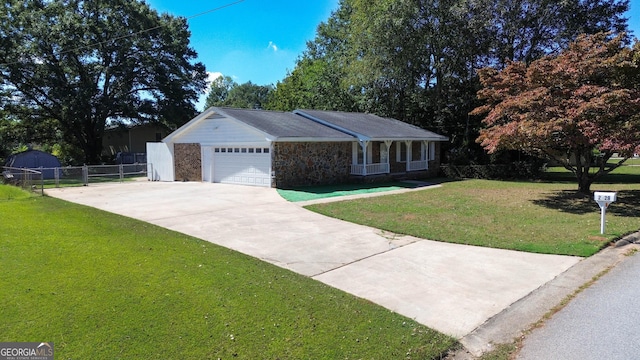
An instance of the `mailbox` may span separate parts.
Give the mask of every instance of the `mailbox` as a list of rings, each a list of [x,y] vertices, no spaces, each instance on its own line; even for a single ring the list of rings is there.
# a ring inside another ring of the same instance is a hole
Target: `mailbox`
[[[616,192],[600,192],[596,191],[594,194],[594,200],[599,203],[601,202],[604,203],[608,203],[615,202],[616,200]]]
[[[616,201],[617,197],[615,192],[600,192],[596,191],[594,194],[594,199],[600,207],[601,211],[601,234],[605,233],[606,214],[606,210],[611,203]]]

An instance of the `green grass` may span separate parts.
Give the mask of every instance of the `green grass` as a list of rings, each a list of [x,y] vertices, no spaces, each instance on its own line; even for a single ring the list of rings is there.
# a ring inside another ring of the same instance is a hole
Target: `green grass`
[[[286,200],[292,202],[299,202],[334,197],[363,194],[389,191],[410,188],[417,188],[419,185],[415,183],[395,181],[397,182],[366,184],[344,184],[332,185],[314,186],[296,187],[289,189],[277,189],[278,193]]]
[[[43,184],[45,189],[60,187],[67,187],[84,186],[84,180],[80,177],[69,177],[65,178],[59,179],[57,185],[55,179],[47,179],[43,180]],[[89,185],[97,183],[116,182],[126,182],[133,181],[141,177],[138,175],[132,175],[126,176],[121,180],[118,175],[112,176],[94,176],[89,177]],[[34,182],[39,188],[40,184],[40,180],[34,181]]]
[[[28,198],[32,196],[30,193],[23,190],[17,187],[12,186],[0,185],[0,201],[19,200]]]
[[[640,166],[620,166],[612,172],[596,181],[596,184],[629,184],[640,183]],[[542,180],[548,182],[562,182],[576,184],[575,189],[577,186],[575,175],[564,168],[560,167],[553,167],[548,169],[543,175]],[[592,174],[596,169],[591,169]]]
[[[443,184],[440,188],[402,194],[307,206],[311,210],[330,216],[396,233],[412,235],[421,238],[448,242],[541,253],[590,256],[614,239],[638,230],[640,226],[640,183],[618,183],[593,184],[592,190],[605,190],[618,191],[618,201],[610,206],[607,213],[606,235],[600,235],[600,211],[598,205],[590,198],[576,196],[577,184],[569,182],[510,182],[479,180],[468,180]],[[629,172],[627,180],[635,178],[635,170],[624,169]]]
[[[51,341],[55,343],[56,359],[77,359],[92,358],[115,359],[390,359],[398,358],[433,359],[456,345],[455,340],[390,311],[305,277],[207,242],[131,219],[47,197],[37,197],[0,185],[0,199],[11,193],[11,200],[0,200],[0,211],[3,226],[0,235],[0,332],[3,341]]]
[[[517,347],[515,343],[508,344],[499,344],[494,346],[493,350],[486,353],[481,356],[478,360],[509,360],[512,356],[512,354],[515,354],[517,350]]]
[[[636,166],[640,165],[640,158],[629,158],[631,159],[627,159],[624,164],[628,166],[628,165],[632,165]],[[614,159],[610,159],[609,162],[614,163],[620,160],[621,159],[612,158]]]

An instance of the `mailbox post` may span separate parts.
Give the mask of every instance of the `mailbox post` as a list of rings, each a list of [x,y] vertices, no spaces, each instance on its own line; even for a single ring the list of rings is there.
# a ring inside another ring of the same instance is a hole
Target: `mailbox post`
[[[596,191],[594,194],[594,199],[600,207],[601,211],[601,234],[605,234],[606,210],[611,203],[616,201],[617,196],[617,192],[600,192]]]

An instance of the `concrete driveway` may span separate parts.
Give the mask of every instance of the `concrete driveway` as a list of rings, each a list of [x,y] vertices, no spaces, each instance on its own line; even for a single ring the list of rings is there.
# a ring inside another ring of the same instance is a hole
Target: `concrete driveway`
[[[143,182],[104,184],[82,187],[46,190],[48,195],[138,219],[224,246],[307,276],[376,303],[444,333],[460,338],[468,334],[493,316],[565,271],[581,259],[576,257],[533,254],[443,243],[385,233],[379,230],[326,217],[309,211],[281,198],[275,189],[243,186],[191,182],[181,183]]]

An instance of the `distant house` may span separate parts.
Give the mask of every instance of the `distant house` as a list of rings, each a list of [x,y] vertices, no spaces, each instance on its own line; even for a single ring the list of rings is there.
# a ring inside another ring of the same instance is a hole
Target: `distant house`
[[[119,153],[124,154],[128,157],[133,156],[128,154],[141,154],[146,153],[146,142],[160,142],[165,137],[171,133],[171,130],[163,124],[152,123],[146,124],[126,126],[116,126],[106,129],[103,138],[103,155],[111,158],[115,160]]]
[[[37,170],[43,167],[43,179],[52,179],[55,175],[54,168],[58,168],[62,166],[58,158],[51,154],[37,150],[29,150],[11,155],[7,160],[5,166],[13,168],[25,168]]]
[[[283,188],[292,186],[337,183],[396,177],[436,176],[440,165],[440,144],[448,138],[400,121],[370,114],[308,110],[299,110],[288,112],[224,108],[213,107],[205,111],[158,143],[147,143],[148,178],[152,180],[169,181],[202,181],[276,187]]]

